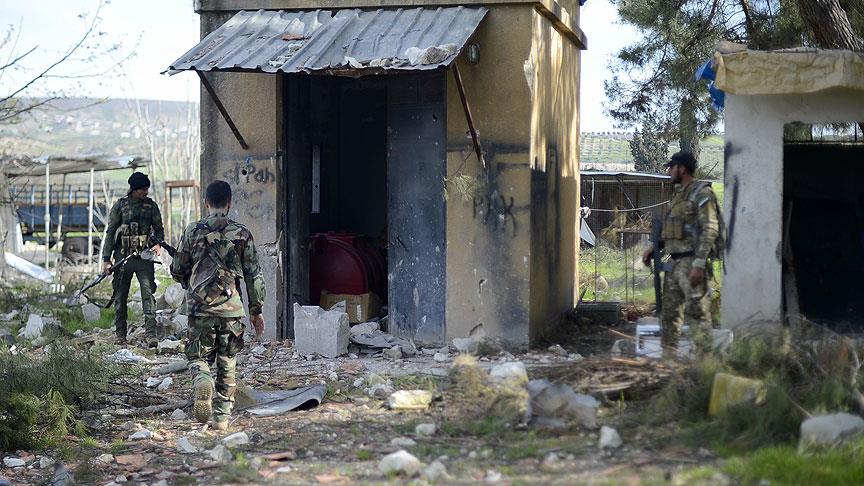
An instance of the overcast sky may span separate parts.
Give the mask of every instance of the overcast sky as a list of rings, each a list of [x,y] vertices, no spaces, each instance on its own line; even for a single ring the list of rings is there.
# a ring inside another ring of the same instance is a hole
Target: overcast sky
[[[192,11],[192,0],[111,0],[102,9],[99,30],[105,33],[98,38],[103,46],[119,45],[118,49],[96,63],[71,65],[63,72],[100,72],[134,51],[134,57],[125,62],[122,73],[72,81],[65,79],[51,80],[48,89],[64,89],[68,94],[98,97],[117,97],[185,101],[198,99],[197,77],[187,72],[170,77],[159,73],[198,41],[198,16]],[[31,74],[45,67],[44,60],[57,58],[82,35],[98,4],[98,0],[1,0],[0,5],[0,21],[4,34],[11,25],[16,32],[0,52],[2,64],[6,64],[13,43],[20,54],[38,45],[38,55],[29,56],[23,64],[25,70],[4,73],[0,80],[0,93],[4,94]],[[604,131],[613,129],[612,121],[603,115],[603,85],[611,58],[617,50],[637,38],[634,30],[619,24],[615,10],[607,0],[589,0],[580,13],[582,28],[588,38],[589,50],[584,52],[582,61],[581,98],[581,131]]]

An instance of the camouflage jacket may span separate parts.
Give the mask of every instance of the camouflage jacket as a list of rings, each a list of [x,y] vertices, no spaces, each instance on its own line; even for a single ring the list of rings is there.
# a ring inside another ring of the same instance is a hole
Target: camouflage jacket
[[[141,199],[128,195],[115,202],[110,211],[106,236],[103,246],[103,260],[107,262],[111,260],[113,252],[115,260],[124,257],[132,251],[150,247],[149,238],[151,231],[158,240],[164,240],[164,230],[160,211],[157,203],[148,197]]]
[[[243,225],[233,221],[223,212],[211,212],[208,217],[191,224],[186,228],[178,245],[176,254],[170,268],[172,277],[190,291],[190,280],[195,264],[205,258],[212,240],[217,244],[223,241],[233,245],[233,251],[229,248],[221,248],[218,254],[228,255],[222,263],[235,276],[233,293],[227,301],[215,306],[194,306],[192,297],[187,294],[187,315],[196,316],[241,317],[245,315],[240,292],[240,280],[244,279],[250,315],[261,314],[265,295],[264,281],[261,274],[255,246],[251,232]],[[212,232],[221,232],[225,238],[212,239]]]
[[[693,252],[694,256],[693,266],[699,268],[705,268],[710,253],[719,234],[719,224],[716,197],[709,184],[701,184],[694,180],[685,186],[677,185],[674,191],[670,202],[670,206],[663,223],[662,238],[665,252],[669,254]]]

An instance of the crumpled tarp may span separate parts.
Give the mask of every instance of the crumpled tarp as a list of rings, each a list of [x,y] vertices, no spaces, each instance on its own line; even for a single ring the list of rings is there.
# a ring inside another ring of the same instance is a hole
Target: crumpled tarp
[[[296,410],[307,410],[318,406],[322,402],[328,388],[321,384],[288,390],[260,391],[249,389],[247,393],[256,404],[245,410],[249,413],[258,416],[272,416]]]
[[[805,48],[770,51],[749,50],[742,46],[730,43],[721,43],[714,57],[714,67],[716,71],[715,86],[727,93],[737,95],[767,95],[812,93],[837,88],[864,90],[864,54],[846,50],[825,50]]]
[[[404,350],[409,350],[414,349],[414,344],[408,340],[396,337],[379,330],[369,332],[353,334],[349,337],[351,342],[365,348],[369,348],[372,350],[381,350],[391,348],[395,346],[399,346]]]

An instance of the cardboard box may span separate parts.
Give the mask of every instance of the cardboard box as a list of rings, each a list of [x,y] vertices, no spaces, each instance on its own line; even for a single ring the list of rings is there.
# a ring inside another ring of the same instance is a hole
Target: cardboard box
[[[346,302],[346,313],[348,314],[350,323],[361,323],[369,321],[370,318],[377,317],[380,311],[380,299],[373,293],[368,293],[356,295],[346,294],[330,294],[322,290],[320,301],[320,306],[324,309],[328,310],[338,303],[343,301]]]

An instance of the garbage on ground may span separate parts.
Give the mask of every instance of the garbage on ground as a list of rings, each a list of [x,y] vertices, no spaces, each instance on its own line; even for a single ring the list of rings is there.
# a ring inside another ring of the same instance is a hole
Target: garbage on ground
[[[111,361],[121,363],[149,363],[152,361],[147,358],[143,356],[136,354],[128,349],[124,348],[106,356],[105,359]]]
[[[710,416],[715,417],[724,414],[730,407],[749,403],[756,405],[764,404],[767,396],[767,389],[763,381],[741,377],[725,373],[717,373],[714,377],[710,398],[708,412]]]
[[[391,410],[424,410],[428,408],[431,403],[433,397],[431,392],[427,390],[399,390],[391,394],[388,399],[388,405]]]
[[[286,390],[258,391],[248,388],[244,390],[244,395],[253,403],[245,409],[250,414],[258,416],[272,416],[296,410],[307,410],[318,406],[322,402],[328,388],[321,384]]]

